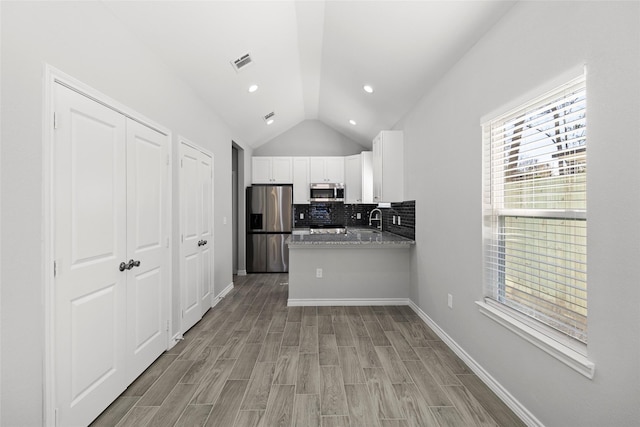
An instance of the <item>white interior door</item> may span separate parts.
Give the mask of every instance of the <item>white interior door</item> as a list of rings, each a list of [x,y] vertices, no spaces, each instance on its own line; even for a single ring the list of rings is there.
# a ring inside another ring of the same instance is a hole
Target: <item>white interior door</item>
[[[166,349],[168,340],[168,302],[166,298],[170,274],[170,252],[168,239],[170,228],[168,137],[60,84],[54,84],[56,127],[54,131],[54,253],[56,268],[54,288],[55,344],[55,403],[58,413],[58,425],[87,425],[107,407],[141,373]]]
[[[168,155],[169,137],[133,120],[127,120],[127,257],[138,265],[127,271],[127,327],[128,379],[131,381],[139,375],[166,349],[168,340],[167,309],[167,300],[165,294],[170,277],[169,231],[169,159]]]
[[[127,311],[126,272],[120,271],[119,264],[126,259],[126,119],[120,114],[56,83],[55,90],[57,128],[54,132],[54,222],[54,249],[57,271],[55,279],[55,393],[60,425],[86,425],[113,401],[126,387],[126,325]]]
[[[199,177],[200,185],[200,207],[201,211],[200,220],[200,238],[202,245],[200,246],[201,258],[201,276],[202,280],[201,299],[201,309],[203,314],[212,306],[213,286],[212,267],[213,253],[212,249],[213,245],[213,214],[212,209],[213,195],[213,170],[212,157],[205,153],[200,152],[200,159]]]
[[[200,152],[182,141],[180,148],[181,173],[180,177],[181,227],[181,282],[182,330],[185,331],[192,327],[202,316],[203,311],[200,297],[203,286],[202,282],[200,249],[202,245],[200,231],[201,199],[200,195],[201,191],[199,177]]]

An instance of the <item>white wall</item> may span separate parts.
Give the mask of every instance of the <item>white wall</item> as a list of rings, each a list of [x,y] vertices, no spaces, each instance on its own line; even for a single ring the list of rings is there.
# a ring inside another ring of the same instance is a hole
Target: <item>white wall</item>
[[[41,424],[43,416],[43,351],[45,322],[43,305],[42,202],[44,179],[42,173],[43,73],[46,62],[171,130],[173,134],[174,255],[178,255],[178,180],[178,134],[214,153],[215,190],[215,294],[232,283],[231,232],[231,143],[234,133],[187,86],[168,71],[155,55],[131,37],[100,2],[2,2],[1,30],[2,152],[1,158],[2,226],[1,252],[2,256],[1,341],[2,426],[35,426]],[[178,301],[173,302],[173,334],[179,331]],[[178,286],[179,264],[176,257],[174,263],[174,286]],[[226,226],[222,222],[225,216],[229,219]]]
[[[640,216],[640,40],[640,2],[520,2],[467,53],[397,126],[405,131],[406,199],[416,199],[416,245],[412,268],[411,299],[520,402],[546,426],[637,426],[640,419]],[[591,381],[479,313],[474,303],[482,297],[481,160],[481,118],[579,64],[588,65],[587,89],[588,103],[588,217],[589,357],[596,365],[595,377]],[[447,292],[454,296],[454,310],[447,309]]]
[[[292,128],[260,146],[254,150],[254,155],[259,156],[344,156],[357,154],[368,149],[359,144],[318,120],[305,120]]]

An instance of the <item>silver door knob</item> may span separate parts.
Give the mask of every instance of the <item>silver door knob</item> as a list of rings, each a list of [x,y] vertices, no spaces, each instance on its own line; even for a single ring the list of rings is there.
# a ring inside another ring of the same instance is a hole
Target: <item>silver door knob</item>
[[[139,267],[141,263],[139,260],[136,260],[130,259],[128,263],[122,262],[120,263],[119,267],[119,271],[130,270],[135,267]]]

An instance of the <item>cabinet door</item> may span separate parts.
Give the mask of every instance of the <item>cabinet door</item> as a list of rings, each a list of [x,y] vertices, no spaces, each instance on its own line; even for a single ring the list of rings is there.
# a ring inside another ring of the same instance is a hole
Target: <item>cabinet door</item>
[[[345,163],[343,157],[329,157],[325,159],[325,178],[326,182],[337,183],[344,183],[345,177]]]
[[[362,203],[362,170],[361,155],[346,156],[345,163],[345,193],[346,191],[345,203]]]
[[[382,172],[383,168],[382,147],[382,140],[380,135],[373,140],[373,199],[374,203],[380,202],[382,199]]]
[[[309,179],[310,183],[321,183],[325,182],[325,162],[323,157],[309,157]]]
[[[272,157],[271,160],[271,183],[280,184],[290,184],[293,182],[292,169],[292,157]]]
[[[366,203],[368,204],[373,203],[373,167],[372,162],[373,156],[371,151],[365,151],[360,154],[361,158],[362,178],[362,203]]]
[[[270,157],[252,157],[252,183],[257,184],[266,184],[271,183],[271,166],[272,162]]]
[[[293,204],[309,204],[309,157],[293,158]]]

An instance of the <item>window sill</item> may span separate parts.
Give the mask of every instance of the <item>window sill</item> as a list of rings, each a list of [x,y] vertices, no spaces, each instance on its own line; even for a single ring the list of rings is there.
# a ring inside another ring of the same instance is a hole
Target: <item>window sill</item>
[[[560,361],[591,380],[595,372],[595,364],[585,356],[555,340],[510,315],[504,311],[489,304],[484,301],[476,301],[481,313],[505,327]]]

